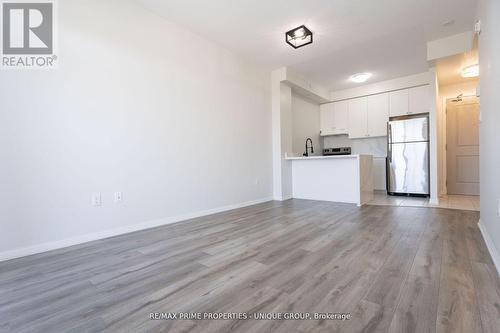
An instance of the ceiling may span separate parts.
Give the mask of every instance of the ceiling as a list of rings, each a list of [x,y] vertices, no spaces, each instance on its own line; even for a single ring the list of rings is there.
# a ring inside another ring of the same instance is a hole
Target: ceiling
[[[269,0],[181,0],[135,0],[139,4],[163,17],[224,46],[230,50],[268,69],[274,69],[284,66],[289,66],[300,74],[333,90],[349,88],[355,85],[346,79],[353,73],[367,71],[374,73],[369,83],[425,71],[428,67],[426,60],[426,42],[472,29],[475,14],[476,0]],[[303,24],[314,32],[314,44],[295,50],[284,42],[284,32]]]

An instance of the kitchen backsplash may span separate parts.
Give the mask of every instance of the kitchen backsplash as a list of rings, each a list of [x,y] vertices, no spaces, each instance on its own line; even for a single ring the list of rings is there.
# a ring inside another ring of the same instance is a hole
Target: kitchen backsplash
[[[349,139],[347,135],[337,135],[333,136],[329,136],[323,137],[323,148],[346,147],[351,147],[351,154],[369,154],[375,157],[386,157],[387,153],[387,137],[366,138],[360,139]]]

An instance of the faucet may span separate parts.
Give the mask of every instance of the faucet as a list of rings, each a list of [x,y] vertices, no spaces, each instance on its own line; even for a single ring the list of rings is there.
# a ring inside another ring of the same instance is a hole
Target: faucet
[[[308,144],[309,142],[311,143],[310,147],[310,151],[312,155],[314,152],[312,139],[311,138],[307,138],[306,140],[305,149],[305,153],[304,151],[303,156],[307,157],[309,156],[308,149],[309,148]]]

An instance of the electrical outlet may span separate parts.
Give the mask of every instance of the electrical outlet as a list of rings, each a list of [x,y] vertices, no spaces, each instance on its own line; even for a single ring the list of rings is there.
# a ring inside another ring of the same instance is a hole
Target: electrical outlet
[[[122,202],[123,197],[122,196],[122,192],[115,192],[114,195],[114,202],[117,203]]]
[[[92,205],[95,206],[100,206],[102,205],[101,194],[100,192],[96,192],[92,194]]]

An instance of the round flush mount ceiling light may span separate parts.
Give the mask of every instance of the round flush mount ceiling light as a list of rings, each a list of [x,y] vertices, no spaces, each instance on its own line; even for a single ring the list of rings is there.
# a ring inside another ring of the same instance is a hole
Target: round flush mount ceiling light
[[[462,77],[466,78],[470,78],[479,76],[479,65],[477,64],[469,66],[463,68],[461,73]]]
[[[372,75],[373,74],[369,73],[365,72],[366,73],[359,73],[355,74],[350,77],[350,80],[356,83],[362,83],[368,80]]]
[[[304,25],[303,25],[286,32],[286,43],[296,49],[312,43],[313,41],[313,35],[311,31]]]

